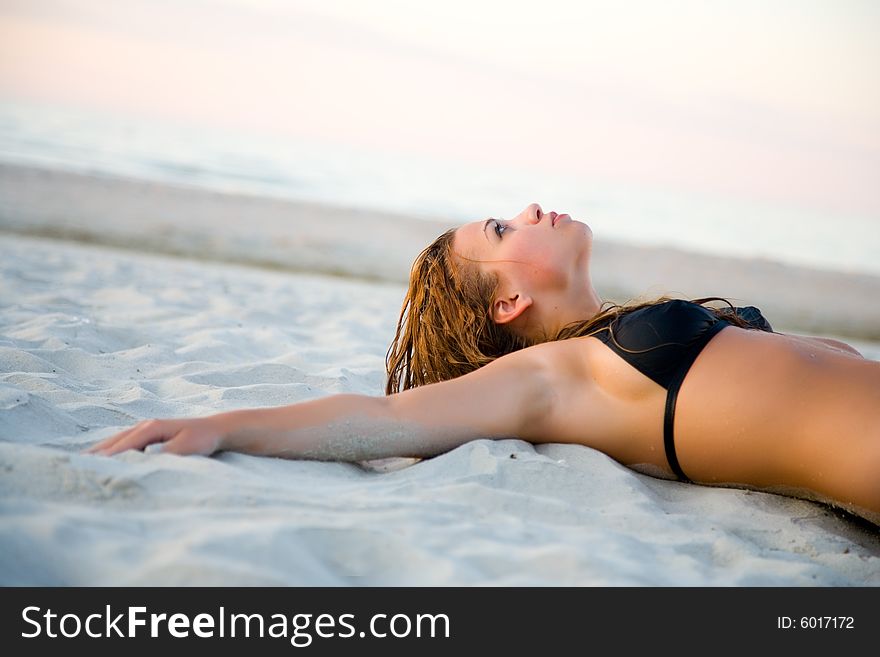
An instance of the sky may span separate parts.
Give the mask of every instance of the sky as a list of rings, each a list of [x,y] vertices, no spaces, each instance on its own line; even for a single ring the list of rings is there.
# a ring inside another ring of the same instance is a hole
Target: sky
[[[824,211],[880,217],[880,3],[868,1],[584,1],[445,0],[441,2],[293,0],[0,0],[0,100],[22,100],[98,110],[137,118],[257,134],[302,137],[477,164],[755,200]]]

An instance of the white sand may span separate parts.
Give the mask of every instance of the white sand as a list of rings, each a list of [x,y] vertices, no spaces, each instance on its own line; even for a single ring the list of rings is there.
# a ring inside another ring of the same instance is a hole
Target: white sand
[[[534,446],[520,441],[477,441],[420,463],[404,459],[362,465],[287,460],[224,452],[212,458],[133,452],[110,458],[79,454],[82,448],[142,418],[200,415],[243,407],[280,405],[340,392],[380,395],[384,381],[384,355],[404,292],[401,286],[198,262],[0,234],[0,585],[579,585],[880,586],[880,530],[816,503],[763,493],[702,487],[656,479],[630,471],[590,448],[567,445]]]

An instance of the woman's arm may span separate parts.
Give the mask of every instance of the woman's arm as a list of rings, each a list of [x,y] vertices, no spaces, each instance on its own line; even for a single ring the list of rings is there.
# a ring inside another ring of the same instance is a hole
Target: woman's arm
[[[505,356],[480,369],[455,379],[411,389],[386,397],[351,394],[338,394],[281,407],[232,411],[202,418],[146,421],[96,444],[87,452],[111,455],[130,449],[142,449],[153,443],[164,443],[162,451],[179,454],[208,454],[223,450],[290,458],[357,461],[397,456],[429,456],[444,452],[473,439],[512,437],[532,440],[547,428],[541,424],[552,415],[554,380],[546,355],[553,350],[546,345],[538,345]]]

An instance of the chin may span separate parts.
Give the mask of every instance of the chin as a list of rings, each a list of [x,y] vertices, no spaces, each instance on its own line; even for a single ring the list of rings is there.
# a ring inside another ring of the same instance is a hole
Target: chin
[[[581,228],[581,231],[584,235],[586,239],[592,241],[593,235],[592,229],[589,225],[582,221],[574,219],[572,223],[579,224]]]

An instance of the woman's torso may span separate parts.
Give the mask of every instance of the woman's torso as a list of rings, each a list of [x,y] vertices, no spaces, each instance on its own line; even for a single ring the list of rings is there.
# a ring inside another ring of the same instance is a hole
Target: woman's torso
[[[860,470],[876,476],[880,461],[880,363],[790,336],[727,325],[707,343],[689,369],[678,392],[674,420],[675,451],[685,474],[698,483],[741,485],[836,501],[850,492],[848,480]],[[629,364],[597,337],[573,338],[568,357],[582,379],[579,389],[588,393],[568,400],[571,422],[564,438],[598,448],[628,466],[659,476],[672,476],[664,450],[663,423],[668,390]],[[877,497],[873,482],[859,483],[865,495]],[[874,465],[865,469],[865,458]]]

